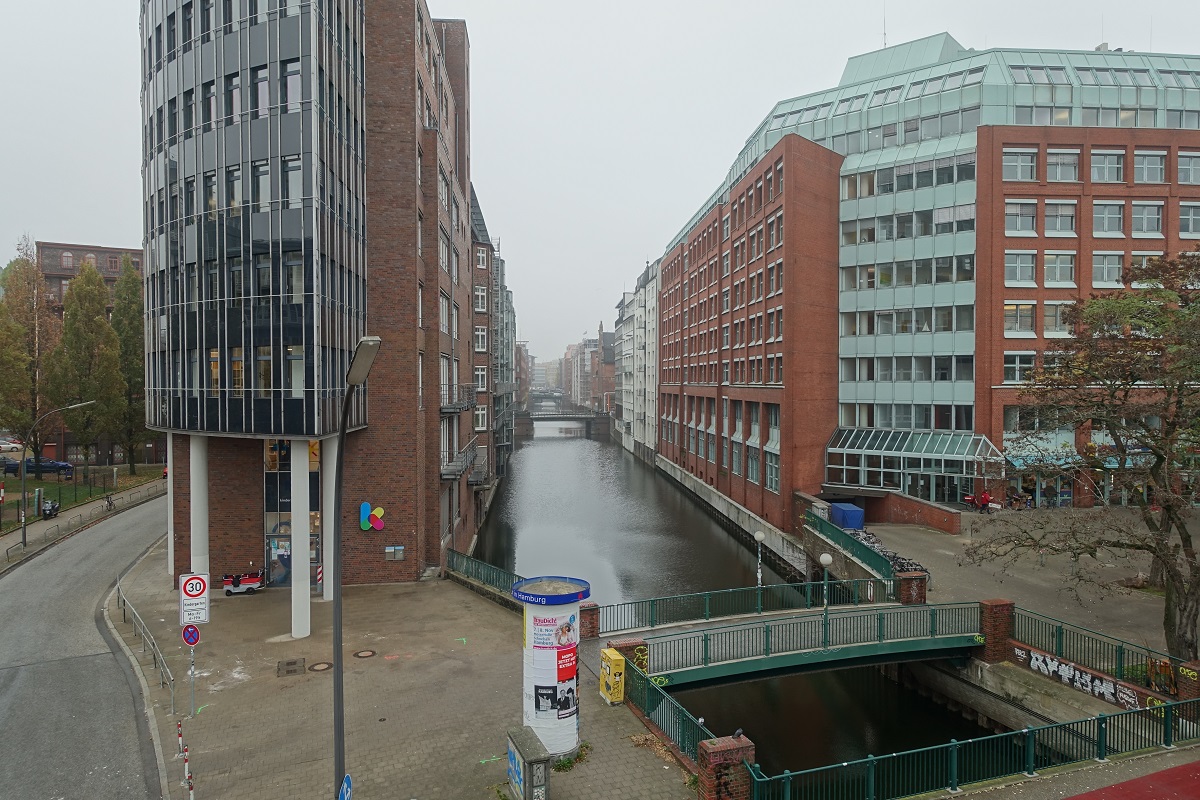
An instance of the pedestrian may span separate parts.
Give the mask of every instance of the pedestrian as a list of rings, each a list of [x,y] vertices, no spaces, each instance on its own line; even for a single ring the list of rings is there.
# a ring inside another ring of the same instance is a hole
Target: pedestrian
[[[990,512],[991,497],[988,491],[985,489],[981,494],[979,500],[979,509],[980,513],[986,513]]]

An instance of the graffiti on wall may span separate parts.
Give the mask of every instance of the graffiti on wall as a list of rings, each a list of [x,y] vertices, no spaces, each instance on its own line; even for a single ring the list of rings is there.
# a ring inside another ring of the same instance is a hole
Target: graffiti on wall
[[[1120,682],[1109,676],[1092,671],[1066,660],[1033,650],[1013,647],[1013,657],[1015,662],[1049,678],[1058,678],[1064,685],[1127,710],[1135,710],[1143,707],[1139,693],[1129,686]]]

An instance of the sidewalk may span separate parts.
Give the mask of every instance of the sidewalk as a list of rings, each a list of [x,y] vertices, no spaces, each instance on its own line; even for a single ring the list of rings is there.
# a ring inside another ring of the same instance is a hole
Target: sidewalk
[[[166,481],[158,478],[136,487],[112,493],[115,509],[111,511],[107,510],[104,497],[62,510],[57,517],[44,521],[39,513],[35,516],[31,513],[26,526],[26,548],[22,549],[20,545],[22,537],[20,526],[0,536],[0,575],[13,568],[23,560],[52,545],[62,538],[97,519],[119,512],[149,499],[165,495],[167,488]],[[149,469],[155,469],[156,465],[149,465]]]
[[[521,618],[448,580],[410,584],[348,587],[344,592],[346,758],[357,798],[497,800],[497,788],[505,783],[507,729],[521,722]],[[251,796],[324,799],[333,795],[331,671],[312,671],[331,661],[331,603],[313,602],[311,637],[290,639],[290,589],[268,589],[255,595],[212,596],[211,623],[201,626],[201,641],[196,648],[196,716],[189,719],[188,651],[180,638],[176,595],[165,569],[165,542],[159,542],[122,580],[123,591],[155,635],[175,678],[178,716],[171,716],[169,695],[140,653],[141,644],[110,597],[108,611],[115,630],[142,664],[172,799],[184,799],[182,759],[176,759],[176,721],[182,719],[198,799]],[[580,670],[580,737],[594,747],[586,760],[567,773],[552,773],[551,792],[561,800],[622,797],[673,800],[696,796],[685,784],[687,773],[630,741],[647,730],[625,706],[610,708],[600,701],[596,675]],[[280,664],[303,658],[304,672],[281,676]]]

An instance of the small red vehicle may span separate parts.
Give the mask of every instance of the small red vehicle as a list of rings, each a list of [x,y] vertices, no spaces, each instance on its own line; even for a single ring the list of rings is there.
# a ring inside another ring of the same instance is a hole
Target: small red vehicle
[[[240,574],[228,574],[223,576],[223,586],[226,596],[231,596],[236,593],[242,593],[253,594],[264,586],[264,573],[260,568],[260,571]]]

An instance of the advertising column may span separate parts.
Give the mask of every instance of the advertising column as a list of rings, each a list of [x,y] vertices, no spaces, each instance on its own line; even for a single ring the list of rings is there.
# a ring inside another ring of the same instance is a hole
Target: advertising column
[[[579,602],[590,597],[590,585],[585,581],[570,577],[549,576],[526,579],[513,584],[512,596],[524,605],[523,708],[523,723],[534,731],[552,758],[574,755],[579,746],[578,685]]]

